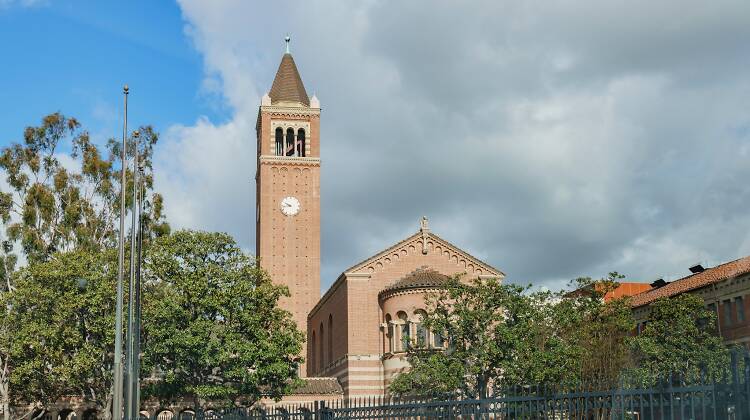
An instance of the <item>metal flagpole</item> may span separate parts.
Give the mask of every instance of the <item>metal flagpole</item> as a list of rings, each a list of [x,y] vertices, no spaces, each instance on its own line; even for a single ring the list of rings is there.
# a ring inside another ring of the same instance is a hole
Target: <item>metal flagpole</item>
[[[133,153],[134,157],[133,176],[133,191],[131,215],[132,215],[131,230],[130,270],[129,285],[128,314],[128,327],[127,331],[128,335],[126,359],[127,363],[127,371],[125,413],[125,420],[134,420],[134,406],[133,408],[135,397],[134,393],[136,372],[134,370],[134,338],[136,334],[134,318],[135,312],[135,301],[136,269],[138,225],[138,193],[139,187],[138,180],[139,166],[138,162],[139,158],[139,134],[137,130],[133,135],[134,142]]]
[[[120,218],[118,272],[116,304],[115,333],[115,347],[114,352],[113,377],[112,420],[118,420],[122,418],[123,377],[122,356],[123,290],[124,266],[124,237],[125,221],[124,223],[126,208],[125,203],[126,181],[126,170],[127,166],[126,161],[127,115],[127,101],[129,89],[126,84],[123,89],[124,99],[124,111],[123,142],[121,154],[121,160],[122,164],[121,173]]]
[[[143,214],[145,195],[145,183],[143,182],[144,176],[141,168],[139,168],[140,173],[139,204],[139,213],[138,217],[139,223],[137,254],[136,277],[136,287],[135,296],[136,300],[135,317],[134,356],[134,379],[133,383],[134,389],[134,412],[139,419],[140,415],[140,359],[141,339],[140,335],[141,327],[141,274],[142,248],[144,229]]]

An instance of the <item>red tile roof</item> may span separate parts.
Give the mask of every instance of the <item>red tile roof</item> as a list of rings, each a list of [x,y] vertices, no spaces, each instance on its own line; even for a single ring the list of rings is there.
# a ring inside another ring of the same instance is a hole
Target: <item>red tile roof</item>
[[[440,273],[433,269],[424,266],[417,269],[391,285],[383,289],[379,294],[380,295],[393,291],[413,289],[436,288],[442,287],[448,280],[448,276]]]
[[[290,394],[303,395],[340,395],[344,393],[336,377],[307,377],[305,378],[301,378],[303,382],[300,386],[294,389]]]
[[[750,255],[740,259],[722,264],[715,267],[706,269],[705,271],[688,276],[672,282],[662,287],[650,290],[633,296],[630,305],[634,308],[647,305],[660,298],[674,296],[686,292],[698,289],[716,283],[750,273]]]
[[[283,56],[269,94],[273,104],[280,101],[294,102],[301,103],[308,106],[310,105],[309,99],[294,61],[291,54],[287,53]]]
[[[623,297],[632,296],[639,294],[652,289],[649,283],[629,282],[619,282],[619,286],[617,288],[606,293],[604,297],[604,301],[607,302],[611,300]]]

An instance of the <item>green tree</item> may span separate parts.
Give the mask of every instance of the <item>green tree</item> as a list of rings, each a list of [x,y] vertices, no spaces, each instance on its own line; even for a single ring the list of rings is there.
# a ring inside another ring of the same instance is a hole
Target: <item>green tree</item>
[[[8,241],[3,241],[0,250],[0,275],[2,283],[0,286],[0,410],[2,410],[4,420],[9,420],[10,416],[10,345],[11,341],[14,337],[13,332],[13,327],[9,320],[10,308],[6,303],[7,294],[14,289],[11,281],[11,277],[15,269],[16,261],[16,256],[11,253],[12,249],[12,244]]]
[[[253,402],[262,395],[279,398],[293,387],[301,360],[299,356],[304,336],[297,329],[289,313],[277,307],[278,299],[289,294],[286,289],[272,284],[269,278],[237,245],[227,234],[186,231],[180,231],[158,239],[146,254],[145,272],[146,291],[144,295],[144,373],[156,368],[161,374],[161,380],[148,386],[146,393],[168,401],[191,394],[197,407],[207,402],[224,403]]]
[[[448,354],[442,351],[419,348],[412,348],[407,356],[411,367],[408,372],[399,374],[389,386],[389,390],[392,394],[399,395],[419,394],[421,396],[430,396],[438,398],[446,398],[451,396],[464,386],[463,382],[465,369],[464,363]]]
[[[555,305],[555,319],[562,338],[572,350],[570,355],[575,366],[567,374],[567,383],[586,386],[598,389],[609,389],[617,385],[624,371],[633,365],[631,349],[632,333],[635,327],[629,298],[613,299],[605,302],[604,296],[619,286],[618,280],[625,277],[613,271],[606,278],[595,280],[588,278],[578,278],[570,283],[575,289],[571,292],[563,292],[563,297]]]
[[[6,312],[5,321],[14,328],[8,338],[9,371],[10,403],[17,406],[29,404],[44,406],[53,403],[63,395],[80,395],[97,406],[103,418],[109,418],[109,407],[111,403],[111,385],[112,354],[114,347],[114,280],[118,269],[114,252],[75,251],[53,255],[45,262],[32,263],[15,273],[13,292],[4,294],[3,305],[13,309]],[[31,413],[17,413],[17,419]]]
[[[537,384],[545,383],[559,385],[578,386],[584,383],[597,387],[606,387],[617,382],[623,370],[631,364],[629,335],[634,325],[628,302],[624,300],[603,301],[604,294],[618,285],[616,280],[622,277],[612,272],[608,278],[596,281],[586,278],[575,280],[577,293],[543,291],[531,293],[528,288],[501,284],[496,280],[476,280],[466,283],[452,278],[441,291],[426,295],[424,327],[449,337],[450,347],[445,351],[413,346],[406,355],[412,367],[409,371],[398,376],[390,386],[390,391],[396,394],[452,394],[458,392],[470,397],[485,397],[490,387]]]
[[[76,119],[54,113],[43,118],[39,126],[28,127],[24,130],[22,143],[14,143],[0,151],[0,166],[4,171],[8,187],[0,191],[0,219],[3,223],[7,237],[0,256],[0,273],[3,283],[0,287],[0,297],[16,288],[13,284],[16,257],[12,246],[17,243],[26,261],[32,265],[50,260],[56,253],[75,250],[94,252],[115,248],[118,232],[120,179],[118,162],[122,146],[119,141],[109,139],[105,157]],[[164,221],[162,197],[152,191],[153,181],[151,158],[158,136],[150,126],[139,128],[139,140],[144,186],[146,190],[145,213],[143,217],[147,240],[169,233],[169,225]],[[11,399],[11,387],[12,367],[29,361],[11,361],[9,339],[0,340],[0,406],[6,406]],[[9,306],[1,306],[4,313],[0,315],[0,338],[5,338],[14,326],[7,324],[12,317]],[[134,138],[129,138],[128,155],[132,157],[136,144]],[[127,170],[127,189],[132,189],[133,173]],[[63,164],[61,158],[66,152],[74,164]],[[133,195],[125,194],[129,205]],[[9,411],[4,409],[6,419]]]
[[[536,362],[539,355],[551,357],[564,364],[564,359],[552,353],[560,348],[552,339],[544,339],[541,335],[545,330],[543,321],[545,314],[540,305],[544,303],[546,295],[528,293],[528,288],[510,284],[502,284],[496,279],[477,279],[467,283],[452,277],[441,290],[426,295],[426,313],[422,322],[427,329],[441,334],[449,339],[449,348],[445,351],[432,352],[416,346],[409,351],[408,358],[414,366],[409,371],[398,376],[391,385],[390,391],[399,394],[429,393],[436,394],[459,392],[465,396],[482,398],[488,395],[490,387],[505,383],[522,383],[533,377],[543,380],[551,373],[540,369],[543,365]]]
[[[658,299],[651,304],[648,321],[633,344],[637,365],[634,372],[639,379],[654,383],[664,379],[665,375],[673,374],[684,383],[699,380],[702,375],[715,378],[724,373],[729,365],[729,351],[722,343],[722,339],[716,334],[716,318],[714,313],[706,308],[703,299],[698,296],[686,293],[675,297]]]
[[[77,249],[97,250],[116,246],[118,227],[116,221],[119,215],[119,168],[115,165],[121,150],[121,143],[112,139],[107,143],[108,156],[104,157],[77,120],[56,113],[45,116],[39,126],[26,128],[23,135],[24,142],[11,144],[0,152],[0,166],[5,172],[9,190],[0,192],[0,218],[7,227],[6,232],[10,240],[19,242],[28,262],[45,261],[54,253]],[[151,155],[158,136],[150,126],[140,127],[140,154],[144,170],[145,188],[150,191],[153,185]],[[144,219],[150,235],[158,235],[168,232],[168,226],[163,220],[161,195],[152,192],[146,202]],[[62,164],[59,153],[68,151],[80,169],[74,170]],[[129,155],[133,154],[135,142],[132,137],[129,141]],[[127,171],[128,186],[132,188],[132,172]]]

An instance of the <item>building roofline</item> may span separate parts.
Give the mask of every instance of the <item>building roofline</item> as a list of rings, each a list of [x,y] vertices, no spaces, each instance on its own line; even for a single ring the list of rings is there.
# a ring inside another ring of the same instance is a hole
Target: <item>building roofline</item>
[[[365,276],[369,277],[369,274],[357,273],[355,272],[372,261],[382,257],[412,241],[421,238],[422,232],[421,230],[385,249],[378,252],[343,271],[321,297],[316,304],[310,311],[307,316],[308,319],[312,318],[344,281],[348,277],[361,276]],[[505,274],[501,271],[488,264],[435,234],[431,232],[427,232],[428,237],[436,241],[440,242],[445,246],[452,248],[461,253],[476,264],[481,266],[492,272],[491,274],[504,278]]]
[[[741,258],[718,265],[714,267],[708,268],[701,272],[692,274],[671,282],[661,287],[643,292],[632,296],[631,307],[634,309],[649,305],[660,298],[669,297],[696,290],[727,280],[737,278],[750,273],[750,256]]]

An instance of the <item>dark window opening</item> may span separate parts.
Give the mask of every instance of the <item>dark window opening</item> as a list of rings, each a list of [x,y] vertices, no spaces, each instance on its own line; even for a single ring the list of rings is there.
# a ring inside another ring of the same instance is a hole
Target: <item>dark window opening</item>
[[[325,358],[324,347],[325,340],[324,327],[322,321],[320,324],[320,335],[319,340],[320,338],[319,348],[320,360],[319,373],[322,372],[322,371],[326,364]]]
[[[426,328],[425,328],[421,322],[416,324],[417,344],[420,347],[427,347],[429,343],[428,340],[428,336]]]
[[[743,299],[740,295],[740,297],[735,298],[736,311],[737,317],[737,321],[739,322],[743,322],[746,320],[745,319]]]
[[[328,363],[334,362],[333,361],[333,331],[332,314],[329,314],[328,327]]]
[[[723,301],[724,314],[724,318],[725,324],[727,326],[732,324],[732,315],[731,300],[727,300],[729,299]]]
[[[410,347],[410,325],[408,321],[401,325],[401,331],[402,347],[403,345],[402,350],[408,350]]]
[[[316,335],[314,330],[312,333],[311,343],[311,347],[310,364],[313,370],[313,371],[317,368],[316,361]]]
[[[294,156],[295,149],[294,144],[295,140],[294,131],[292,128],[288,128],[286,134],[286,140],[285,155],[288,156]]]
[[[304,129],[300,129],[298,130],[297,141],[297,156],[302,157],[303,157],[307,154],[305,154],[306,140],[305,133]]]
[[[278,156],[282,156],[284,155],[283,148],[283,131],[280,127],[275,130],[275,155]]]
[[[440,333],[434,333],[433,336],[433,344],[435,348],[443,348],[445,345],[445,340],[442,334]]]

